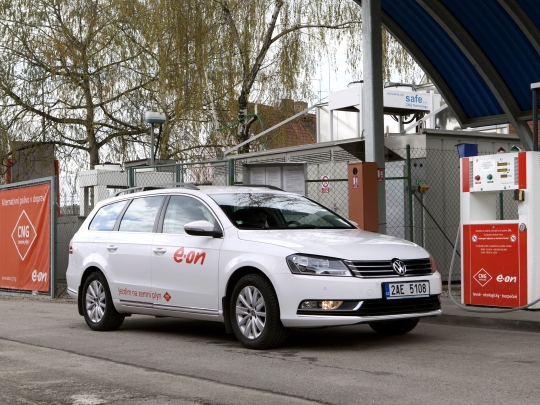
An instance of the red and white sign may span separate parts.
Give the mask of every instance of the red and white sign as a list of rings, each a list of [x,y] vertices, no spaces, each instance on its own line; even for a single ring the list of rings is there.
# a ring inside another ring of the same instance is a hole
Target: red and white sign
[[[479,224],[477,225],[463,225],[464,251],[464,304],[506,307],[516,307],[527,304],[527,231],[519,231],[518,224]]]
[[[329,180],[329,176],[325,175],[323,176],[322,177],[322,193],[330,193]]]
[[[0,288],[35,291],[48,292],[50,287],[51,219],[50,212],[50,184],[19,188],[0,191],[0,255],[2,262],[0,266]]]
[[[358,176],[353,176],[352,181],[353,188],[358,188],[359,184]]]
[[[385,169],[377,169],[377,181],[380,182],[384,182],[385,180]]]
[[[24,261],[31,247],[37,236],[36,231],[33,225],[25,211],[23,210],[12,232],[11,237],[19,254],[20,258]]]

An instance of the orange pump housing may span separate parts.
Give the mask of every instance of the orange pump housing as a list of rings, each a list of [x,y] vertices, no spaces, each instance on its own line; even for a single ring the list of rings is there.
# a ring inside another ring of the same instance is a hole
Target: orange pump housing
[[[367,231],[378,232],[379,228],[378,219],[378,193],[377,164],[374,162],[355,162],[348,164],[349,219],[358,223],[359,227]]]

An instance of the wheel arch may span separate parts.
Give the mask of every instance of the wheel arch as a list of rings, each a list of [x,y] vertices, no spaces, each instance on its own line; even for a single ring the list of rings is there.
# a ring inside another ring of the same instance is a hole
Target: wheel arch
[[[94,272],[99,272],[105,277],[103,271],[99,268],[95,266],[90,266],[82,273],[80,284],[78,290],[78,310],[80,315],[82,316],[84,315],[83,310],[83,295],[82,293],[83,287],[89,275]]]
[[[230,302],[230,298],[234,287],[241,278],[249,274],[256,274],[260,275],[268,280],[275,292],[275,287],[270,279],[264,272],[257,268],[252,266],[245,266],[237,269],[231,274],[227,281],[225,290],[225,294],[222,298],[222,308],[226,332],[229,334],[233,333],[229,308]]]

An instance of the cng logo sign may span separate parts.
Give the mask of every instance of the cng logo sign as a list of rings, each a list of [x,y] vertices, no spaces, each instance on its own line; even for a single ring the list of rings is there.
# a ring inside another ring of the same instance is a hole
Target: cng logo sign
[[[20,257],[24,261],[31,247],[37,236],[36,231],[28,216],[24,210],[23,210],[19,218],[11,235],[13,241]]]
[[[485,270],[483,268],[472,277],[483,287],[488,283],[490,282],[492,278],[490,274]]]

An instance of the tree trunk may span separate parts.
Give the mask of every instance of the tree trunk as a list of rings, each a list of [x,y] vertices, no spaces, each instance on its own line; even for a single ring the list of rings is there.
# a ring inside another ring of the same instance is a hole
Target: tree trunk
[[[248,103],[247,99],[247,95],[243,90],[238,100],[238,120],[241,120],[238,125],[237,130],[237,143],[241,143],[247,140],[249,136],[248,131],[248,120],[244,118],[247,116]],[[250,148],[248,143],[239,149],[239,153],[249,153]]]
[[[92,143],[89,149],[90,167],[91,170],[95,168],[96,165],[99,165],[100,162],[99,157],[99,149],[95,143],[96,142]]]

